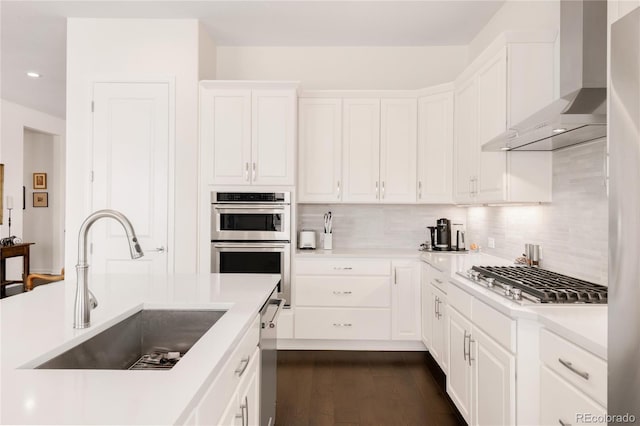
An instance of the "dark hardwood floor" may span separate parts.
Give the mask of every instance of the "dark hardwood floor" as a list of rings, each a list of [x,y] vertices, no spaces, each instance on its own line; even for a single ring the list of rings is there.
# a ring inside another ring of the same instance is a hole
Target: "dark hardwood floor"
[[[429,368],[428,355],[423,352],[365,352],[343,351],[278,351],[278,372],[276,425],[290,425],[457,425],[464,424],[457,416],[454,408],[437,383]]]

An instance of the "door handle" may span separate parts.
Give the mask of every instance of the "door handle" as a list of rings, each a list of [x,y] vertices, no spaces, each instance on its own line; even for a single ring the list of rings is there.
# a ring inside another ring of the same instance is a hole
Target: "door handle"
[[[375,187],[376,199],[380,198],[379,197],[379,188],[378,181],[375,182]]]
[[[473,360],[474,362],[475,358],[472,358],[472,351],[471,347],[472,343],[473,343],[477,342],[471,338],[471,333],[469,333],[469,343],[468,348],[469,346],[468,356],[469,366],[471,366]]]
[[[245,180],[248,181],[249,181],[249,164],[247,161],[245,164]]]
[[[421,199],[422,197],[422,185],[421,181],[418,181],[418,198]]]
[[[463,345],[463,360],[466,361],[467,361],[467,334],[466,330],[464,330]]]
[[[385,197],[385,183],[383,180],[381,185],[382,191],[382,199],[386,198]]]
[[[161,246],[154,249],[148,250],[143,250],[146,252],[155,252],[164,253],[165,251],[166,250],[164,246]]]
[[[252,182],[255,182],[256,180],[256,162],[253,162],[252,165]]]
[[[337,199],[340,200],[341,196],[341,188],[340,181],[337,181]]]

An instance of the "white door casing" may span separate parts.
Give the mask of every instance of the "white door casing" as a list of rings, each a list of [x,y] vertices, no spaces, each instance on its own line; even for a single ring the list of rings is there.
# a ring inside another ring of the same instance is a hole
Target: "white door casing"
[[[93,88],[93,156],[92,210],[113,209],[122,212],[132,223],[145,256],[137,260],[131,260],[123,227],[112,219],[102,219],[92,226],[90,233],[92,244],[90,266],[94,273],[165,273],[168,269],[167,249],[168,237],[170,167],[169,162],[170,134],[170,83],[114,82],[95,82]]]

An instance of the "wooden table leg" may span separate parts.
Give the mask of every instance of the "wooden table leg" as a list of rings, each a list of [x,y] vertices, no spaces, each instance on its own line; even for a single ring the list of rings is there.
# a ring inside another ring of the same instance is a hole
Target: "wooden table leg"
[[[30,271],[30,265],[29,246],[26,246],[26,248],[25,252],[23,256],[23,264],[22,285],[22,291],[25,292],[26,290],[26,286],[27,276],[29,275]]]
[[[3,285],[6,280],[6,261],[4,258],[0,260],[0,298],[2,298],[6,297],[6,287],[7,286]]]

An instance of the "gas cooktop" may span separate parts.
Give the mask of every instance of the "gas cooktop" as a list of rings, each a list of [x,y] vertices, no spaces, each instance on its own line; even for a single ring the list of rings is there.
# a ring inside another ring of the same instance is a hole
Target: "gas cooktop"
[[[467,277],[497,292],[510,299],[517,301],[527,300],[537,303],[568,304],[566,303],[607,304],[607,287],[538,268],[521,266],[474,266],[466,272]]]

